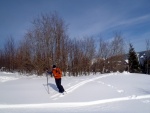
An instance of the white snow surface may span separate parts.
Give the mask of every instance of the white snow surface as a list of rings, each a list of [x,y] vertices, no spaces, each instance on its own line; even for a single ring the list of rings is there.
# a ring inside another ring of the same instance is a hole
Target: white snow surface
[[[67,76],[62,78],[62,84],[66,90],[65,94],[59,94],[55,83],[54,78],[49,77],[48,85],[47,83],[46,76],[39,77],[35,75],[33,76],[20,75],[17,73],[12,73],[0,72],[0,113],[150,113],[150,76],[142,74],[133,74],[125,72],[123,73],[98,74],[86,76],[71,77]]]

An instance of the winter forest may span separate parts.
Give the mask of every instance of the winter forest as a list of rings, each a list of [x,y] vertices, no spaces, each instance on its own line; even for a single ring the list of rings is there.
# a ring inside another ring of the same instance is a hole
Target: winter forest
[[[88,36],[80,38],[70,38],[68,31],[67,33],[68,26],[63,19],[59,17],[58,13],[53,13],[49,14],[42,14],[33,20],[31,24],[32,26],[29,28],[24,36],[23,40],[16,44],[13,37],[9,37],[5,44],[3,48],[0,48],[0,69],[6,71],[24,73],[42,75],[45,71],[44,69],[47,67],[51,69],[51,66],[54,64],[61,68],[65,75],[67,74],[75,76],[80,75],[87,75],[92,72],[93,73],[98,73],[96,72],[105,73],[114,72],[118,71],[122,72],[125,71],[141,73],[150,73],[150,41],[148,38],[145,42],[146,47],[145,48],[145,53],[143,57],[144,60],[141,61],[134,50],[134,45],[130,44],[126,45],[124,40],[120,33],[114,33],[114,36],[112,40],[107,41],[100,37],[96,41],[94,37]],[[129,50],[126,50],[127,46],[129,46]]]

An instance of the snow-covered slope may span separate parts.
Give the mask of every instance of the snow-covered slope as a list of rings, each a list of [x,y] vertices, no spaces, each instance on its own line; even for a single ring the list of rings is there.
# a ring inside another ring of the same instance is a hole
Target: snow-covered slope
[[[63,95],[57,92],[57,89],[55,85],[54,78],[49,77],[49,81],[47,86],[46,76],[41,77],[20,75],[16,73],[15,74],[9,73],[0,72],[0,113],[59,113],[150,113],[150,76],[141,74],[122,73],[100,74],[92,75],[88,76],[72,77],[62,77],[62,84],[67,92]]]

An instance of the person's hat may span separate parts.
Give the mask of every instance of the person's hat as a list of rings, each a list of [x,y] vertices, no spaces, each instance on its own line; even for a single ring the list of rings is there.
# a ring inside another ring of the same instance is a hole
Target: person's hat
[[[56,68],[56,64],[55,66],[54,64],[52,68]]]

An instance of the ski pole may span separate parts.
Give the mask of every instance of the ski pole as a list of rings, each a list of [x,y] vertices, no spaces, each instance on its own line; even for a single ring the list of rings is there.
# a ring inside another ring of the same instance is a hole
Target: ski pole
[[[49,91],[48,80],[48,74],[46,75],[47,77],[47,83],[48,93],[49,95]]]
[[[47,87],[48,85],[48,74],[46,74],[47,80]]]

